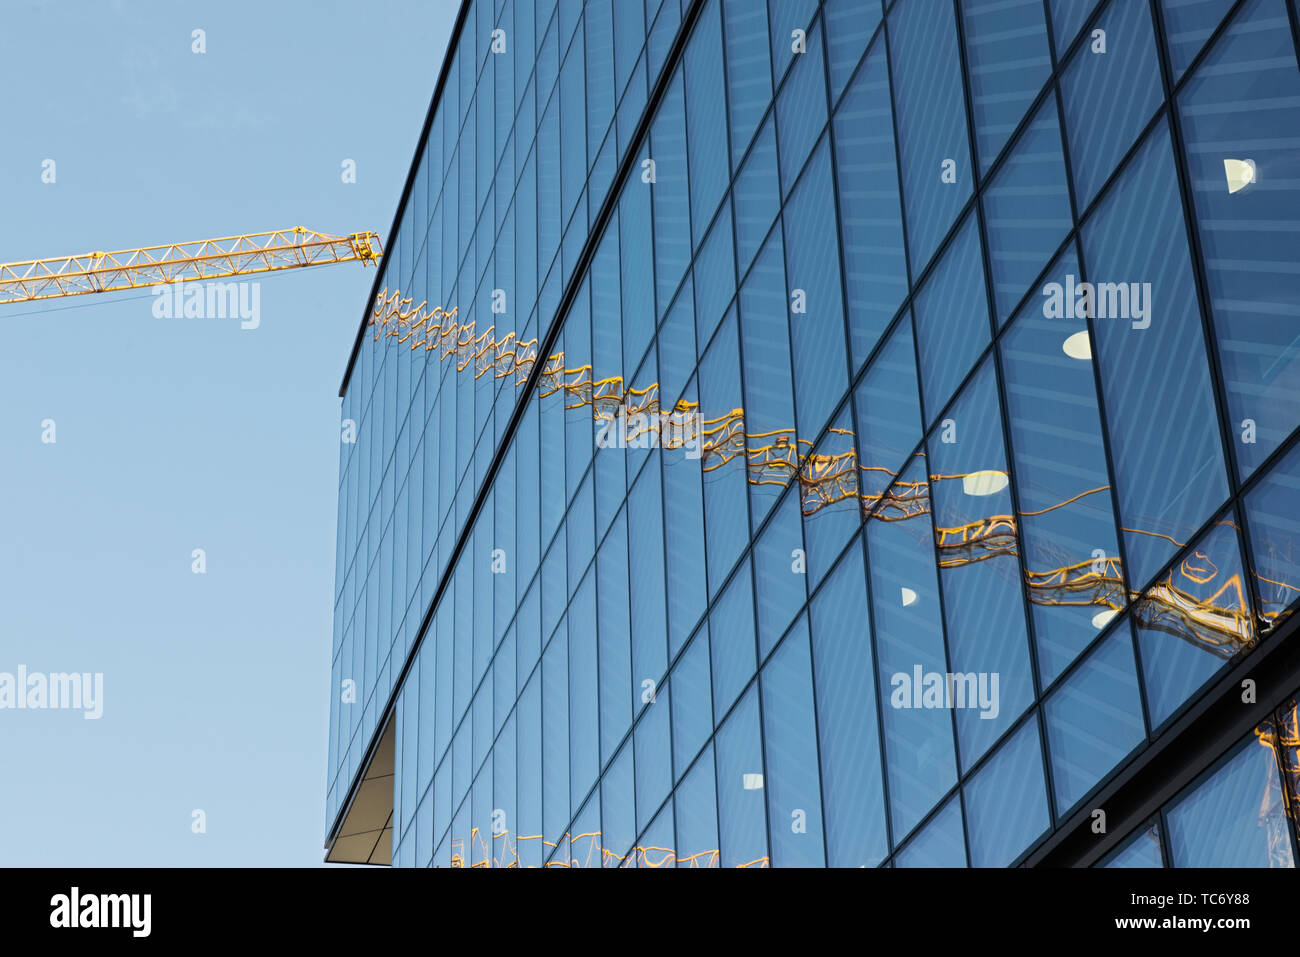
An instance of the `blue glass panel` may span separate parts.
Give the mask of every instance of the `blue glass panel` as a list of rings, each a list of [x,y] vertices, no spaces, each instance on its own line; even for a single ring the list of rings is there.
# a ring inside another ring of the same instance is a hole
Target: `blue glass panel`
[[[795,420],[790,352],[790,338],[782,232],[778,229],[771,236],[746,279],[739,296],[744,374],[744,425],[750,454],[763,454],[759,450],[785,438],[784,454],[789,458],[795,438],[793,431]],[[774,483],[749,483],[754,523],[761,522],[793,474],[797,461],[789,461],[790,469]]]
[[[772,93],[766,4],[743,0],[723,0],[724,29],[732,168],[738,166],[771,99]]]
[[[1086,209],[1155,111],[1162,97],[1159,70],[1150,17],[1148,0],[1111,0],[1093,26],[1105,34],[1082,44],[1066,67],[1060,85],[1079,212]]]
[[[817,9],[817,0],[769,0],[769,26],[772,60],[772,72],[779,86],[782,78],[796,56],[795,48],[798,42],[795,31],[809,32],[809,22]]]
[[[956,782],[957,772],[951,710],[926,703],[922,693],[926,675],[948,673],[935,562],[933,531],[928,511],[925,459],[918,455],[883,500],[877,518],[868,522],[867,536],[874,631],[889,783],[891,818],[896,842],[906,836]]]
[[[846,402],[833,419],[829,428],[805,459],[800,481],[801,507],[804,517],[804,536],[806,545],[808,588],[814,590],[836,561],[845,544],[862,523],[861,502],[858,493],[857,453],[855,447],[851,404]]]
[[[789,201],[783,217],[791,314],[790,321],[799,437],[813,440],[847,389],[847,363],[843,305],[838,250],[834,231],[826,226],[836,220],[827,140],[825,136]]]
[[[923,827],[917,835],[895,858],[896,867],[933,868],[967,867],[967,860],[960,799],[954,797]]]
[[[953,691],[962,765],[969,767],[1033,700],[1034,690],[1020,570],[1016,557],[1018,546],[1006,465],[994,363],[987,361],[948,412],[950,425],[928,440],[934,520],[940,564],[951,671],[965,677]]]
[[[926,422],[932,424],[989,341],[990,333],[987,301],[977,218],[968,214],[960,229],[914,300],[913,312],[920,365]]]
[[[1235,754],[1172,806],[1166,813],[1170,851],[1174,867],[1294,867],[1292,845],[1284,836],[1289,829],[1283,802],[1275,755],[1271,748],[1261,747],[1253,734],[1244,741]]]
[[[1245,4],[1181,92],[1179,106],[1189,172],[1238,468],[1243,479],[1251,474],[1300,423],[1300,337],[1295,326],[1300,314],[1300,230],[1295,213],[1300,203],[1300,184],[1289,172],[1296,151],[1288,133],[1300,124],[1300,80],[1283,0],[1253,0]],[[1226,179],[1227,164],[1247,162],[1254,182],[1231,194],[1234,183]]]
[[[1072,225],[1055,99],[1049,97],[1014,147],[983,196],[994,295],[999,322],[1005,322],[1034,279],[1040,274]]]
[[[1038,0],[1012,0],[1006,3],[988,4],[962,3],[962,17],[976,138],[981,176],[998,156],[1050,74],[1051,66],[1043,4]]]
[[[1098,410],[1090,341],[1084,322],[1044,318],[1039,297],[1027,302],[1000,343],[1006,405],[1017,484],[1028,591],[1034,621],[1041,681],[1048,685],[1095,639],[1098,630],[1128,603],[1116,537],[1117,533]],[[1062,286],[1079,271],[1072,244],[1053,266],[1046,278]]]
[[[693,268],[697,341],[703,346],[712,336],[736,290],[735,273],[735,253],[730,206],[724,204],[713,223],[707,239],[699,251]]]
[[[709,447],[698,461],[703,470],[706,546],[710,593],[714,594],[735,563],[747,541],[749,524],[746,496],[747,468],[745,459],[728,441],[718,446],[714,440],[708,440]],[[699,364],[700,413],[706,421],[723,419],[742,407],[737,320],[733,309]]]
[[[821,27],[819,23],[808,34],[806,52],[798,55],[786,81],[778,93],[776,109],[782,192],[788,194],[816,143],[827,120],[827,111]]]
[[[1008,867],[1050,824],[1037,721],[1028,719],[975,775],[966,786],[966,809],[971,860],[973,867]]]
[[[761,677],[766,774],[764,782],[771,825],[772,865],[777,866],[824,866],[825,860],[821,811],[820,784],[809,640],[806,618],[802,618],[764,668]]]
[[[635,813],[635,796],[636,792],[633,763],[633,749],[630,744],[624,748],[601,778],[600,786],[601,804],[600,830],[603,849],[602,865],[608,867],[616,867],[622,859],[631,849],[637,833]]]
[[[718,731],[716,742],[718,814],[720,839],[721,865],[727,867],[764,866],[768,863],[763,752],[758,702],[757,686],[751,688]]]
[[[1129,627],[1121,625],[1065,681],[1046,701],[1044,708],[1056,805],[1064,815],[1127,755],[1146,739]]]
[[[631,723],[633,672],[629,610],[628,548],[625,512],[621,512],[601,546],[597,566],[596,602],[597,606],[600,715],[600,750],[602,762],[608,762]]]
[[[1057,57],[1061,60],[1092,11],[1098,6],[1098,0],[1049,0],[1048,4],[1052,15],[1053,36]]]
[[[920,274],[972,192],[973,184],[956,28],[951,4],[897,2],[888,13],[889,47],[908,233],[908,243],[913,274]],[[943,181],[946,166],[953,181]]]
[[[1100,866],[1108,868],[1163,868],[1163,854],[1161,849],[1158,825],[1153,823],[1142,829],[1123,847],[1108,857]]]
[[[805,602],[807,595],[805,565],[800,559],[804,544],[800,519],[799,494],[792,489],[785,494],[769,522],[753,546],[753,561],[757,607],[757,622],[760,658],[765,658]]]
[[[685,54],[686,103],[692,234],[694,247],[698,248],[729,179],[730,169],[727,158],[727,122],[724,87],[720,9],[719,0],[709,0],[692,30]]]
[[[853,368],[857,369],[865,361],[907,293],[907,271],[884,43],[878,43],[853,81],[834,119],[834,130],[839,203]]]
[[[1161,0],[1160,4],[1173,81],[1177,82],[1213,32],[1233,6],[1232,0]],[[1285,10],[1280,13],[1285,18]]]
[[[880,22],[882,5],[876,0],[827,0],[823,6],[828,56],[831,102],[837,102]]]
[[[596,630],[592,625],[595,619],[594,590],[594,575],[590,575],[578,589],[578,596],[587,596],[585,600],[576,600],[572,615],[568,618],[569,664],[569,756],[571,801],[575,803],[584,798],[596,778],[600,762],[599,717],[599,683],[597,639]]]
[[[649,818],[656,813],[672,788],[671,688],[667,685],[642,690],[643,681],[637,685],[641,701],[650,696],[646,709],[635,729],[636,808],[638,829],[644,828]]]
[[[769,120],[764,126],[734,183],[732,197],[735,218],[736,252],[740,274],[744,276],[766,236],[779,211],[781,197],[778,176],[774,121]]]
[[[1289,617],[1300,594],[1300,523],[1297,519],[1295,503],[1300,500],[1300,445],[1292,448],[1246,496],[1245,505],[1252,559],[1250,566],[1261,605],[1258,611],[1261,631],[1272,631]]]
[[[920,442],[922,431],[911,317],[907,314],[896,327],[855,392],[859,478],[864,508],[870,507],[893,481],[905,461]]]
[[[718,715],[723,715],[735,700],[754,673],[756,665],[755,631],[753,613],[753,589],[749,563],[742,564],[717,600],[710,614],[710,634],[714,708]]]
[[[707,623],[701,627],[676,663],[670,679],[673,734],[673,761],[675,778],[680,779],[714,729],[711,691],[710,646]]]
[[[691,249],[690,203],[684,83],[680,69],[675,75],[660,104],[650,134],[650,157],[654,163],[654,183],[648,188],[653,195],[655,286],[659,302],[665,305],[669,302],[689,264]],[[639,261],[634,268],[625,254],[624,264],[645,273],[645,260]],[[635,178],[630,185],[646,189],[640,178]]]
[[[1251,607],[1245,588],[1237,529],[1228,516],[1221,516],[1170,569],[1161,574],[1151,589],[1133,604],[1132,616],[1139,640],[1140,657],[1152,728],[1158,728],[1198,689],[1220,671],[1233,656],[1254,645],[1255,635]]]
[[[678,867],[717,867],[719,853],[718,830],[718,815],[713,750],[711,744],[692,767],[689,774],[676,789],[674,797],[677,837],[677,852],[676,861]]]
[[[865,588],[865,572],[861,552],[851,548],[811,603],[811,625],[822,775],[825,821],[829,866],[876,866],[888,853],[876,707],[872,686],[872,665]]]
[[[1093,344],[1100,367],[1106,422],[1113,460],[1131,584],[1140,589],[1227,497],[1228,489],[1202,329],[1168,134],[1161,124],[1083,228],[1083,256],[1093,294]],[[1071,297],[1068,284],[1062,300],[1082,299],[1080,292]]]

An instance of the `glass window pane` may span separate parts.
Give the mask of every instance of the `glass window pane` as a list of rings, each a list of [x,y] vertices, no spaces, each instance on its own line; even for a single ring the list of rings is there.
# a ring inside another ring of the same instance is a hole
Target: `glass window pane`
[[[678,867],[719,867],[718,815],[713,748],[711,744],[701,755],[674,793],[674,802],[676,815],[677,849],[676,863]]]
[[[828,855],[828,866],[876,866],[888,853],[876,706],[872,686],[872,665],[870,643],[864,639],[868,632],[864,569],[861,552],[852,548],[830,575],[811,605],[811,625]]]
[[[766,866],[769,861],[766,830],[765,783],[757,687],[751,688],[718,732],[716,741],[718,813],[720,840],[721,864],[726,867]]]
[[[887,762],[891,818],[895,842],[901,841],[957,781],[952,712],[946,707],[915,707],[922,703],[916,677],[948,672],[944,639],[924,457],[918,455],[885,497],[867,527],[873,627],[876,646],[879,692],[889,704],[881,709]]]
[[[1052,71],[1042,2],[1038,0],[1013,0],[1003,3],[990,4],[962,3],[962,16],[978,156],[982,175],[997,157]]]
[[[983,196],[993,287],[999,323],[1004,323],[1071,228],[1072,223],[1055,101],[1050,96],[1016,145]],[[1029,302],[1041,301],[1031,294]]]
[[[881,21],[881,4],[873,0],[828,0],[822,5],[825,20],[832,105],[838,99]]]
[[[1300,595],[1300,522],[1296,515],[1296,502],[1300,500],[1300,446],[1294,446],[1246,496],[1245,506],[1252,556],[1251,569],[1261,606],[1258,611],[1262,631],[1270,632],[1287,619]]]
[[[905,315],[855,391],[855,399],[860,482],[864,508],[869,507],[894,480],[905,461],[920,442],[922,430],[911,316]]]
[[[915,276],[925,267],[972,192],[973,184],[957,36],[952,4],[896,3],[888,13],[888,34],[903,185],[911,266]]]
[[[765,658],[783,634],[790,622],[803,606],[807,597],[806,580],[806,562],[799,561],[804,548],[798,492],[791,491],[784,496],[752,549],[758,619],[757,624],[761,659]]]
[[[670,679],[673,728],[673,747],[674,779],[680,779],[712,733],[714,728],[712,702],[709,636],[707,622],[701,627],[676,663]]]
[[[1124,527],[1130,582],[1140,589],[1227,497],[1228,489],[1203,335],[1168,133],[1161,123],[1083,228],[1083,253],[1092,295],[1094,348],[1100,366],[1107,427],[1116,476],[1117,498]],[[1062,299],[1066,319],[1072,314],[1065,301],[1071,299],[1068,285]]]
[[[866,360],[909,290],[889,93],[888,67],[884,43],[877,43],[850,87],[834,119],[834,129],[845,280],[849,311],[849,324],[854,370]]]
[[[1172,70],[1172,81],[1177,82],[1213,32],[1233,5],[1233,0],[1161,0],[1161,11]],[[1284,19],[1286,15],[1278,3],[1279,11]]]
[[[1138,636],[1141,663],[1152,728],[1159,728],[1197,690],[1227,665],[1227,661],[1254,644],[1255,635],[1249,599],[1246,594],[1236,526],[1225,513],[1133,606],[1132,613]]]
[[[632,847],[637,831],[634,813],[635,803],[635,787],[633,773],[633,749],[630,744],[625,746],[601,778],[600,787],[601,809],[600,827],[603,852],[601,864],[607,867],[616,867]]]
[[[1153,39],[1148,0],[1112,0],[1095,23],[1089,40],[1076,49],[1070,63],[1065,67],[1060,86],[1070,149],[1078,209],[1082,213],[1091,203],[1124,154],[1153,115],[1162,98],[1159,64]]]
[[[1252,733],[1229,760],[1196,785],[1166,812],[1171,858],[1174,867],[1294,867],[1294,863],[1274,750],[1261,746]]]
[[[833,565],[850,537],[861,525],[862,519],[858,485],[858,457],[855,447],[851,403],[846,402],[833,420],[827,432],[803,461],[799,481],[807,563],[808,589],[813,591]]]
[[[1153,822],[1131,837],[1126,845],[1109,856],[1100,866],[1108,868],[1160,868],[1164,866],[1159,834],[1159,825]]]
[[[778,176],[775,131],[774,122],[769,119],[765,124],[734,183],[732,194],[735,220],[737,265],[743,278],[779,211],[781,198]],[[762,47],[766,50],[765,40]]]
[[[729,179],[730,169],[727,156],[727,123],[724,87],[720,5],[719,0],[709,0],[692,29],[684,56],[687,127],[689,146],[691,217],[694,248],[698,248]]]
[[[1115,516],[1097,405],[1091,345],[1085,322],[1043,317],[1039,299],[1030,299],[1000,342],[1005,396],[1018,493],[1028,592],[1034,621],[1041,681],[1047,686],[1092,642],[1099,630],[1127,605],[1127,594],[1118,550]],[[1053,266],[1047,278],[1063,287],[1079,270],[1072,244]]]
[[[1129,753],[1146,739],[1134,662],[1131,633],[1128,627],[1122,626],[1111,634],[1047,700],[1044,709],[1057,808],[1064,815]]]
[[[805,51],[794,58],[794,65],[778,94],[776,108],[782,194],[788,194],[826,124],[827,112],[821,26],[819,22],[808,31]]]
[[[649,818],[656,814],[671,790],[673,781],[672,772],[671,699],[669,686],[665,684],[658,687],[638,685],[641,701],[649,698],[646,709],[635,729],[636,810],[638,831],[645,827]]]
[[[771,98],[771,73],[769,61],[768,29],[766,4],[743,0],[722,0],[726,42],[726,62],[732,166],[737,167]]]
[[[932,424],[989,341],[990,331],[981,246],[976,216],[969,215],[914,300],[913,309],[926,421]]]
[[[1296,151],[1289,132],[1300,126],[1300,84],[1285,6],[1280,0],[1252,0],[1244,5],[1179,96],[1179,112],[1224,382],[1233,444],[1241,478],[1247,478],[1300,424],[1300,338],[1295,327],[1300,314],[1300,228],[1294,213],[1300,203],[1300,183],[1287,172]],[[1235,181],[1224,181],[1227,164],[1248,162],[1255,182],[1230,194]]]
[[[690,200],[689,195],[685,96],[681,70],[674,77],[659,106],[650,133],[650,157],[654,162],[654,180],[649,190],[653,195],[655,281],[659,302],[667,305],[690,262],[691,249]],[[624,255],[624,277],[631,270],[646,272],[644,259],[634,263]],[[639,176],[632,180],[631,186],[644,188]]]
[[[741,290],[739,298],[744,372],[744,425],[748,454],[753,460],[774,462],[771,467],[763,470],[762,481],[749,483],[753,523],[760,523],[793,476],[798,464],[799,453],[795,432],[794,394],[790,356],[790,317],[787,307],[783,237],[779,229],[771,234]]]
[[[1031,716],[1000,748],[966,786],[966,808],[972,867],[1005,867],[1011,865],[1050,825],[1037,722]]]
[[[988,361],[954,404],[946,421],[952,424],[928,440],[931,490],[951,671],[964,676],[964,687],[953,690],[962,764],[968,768],[1006,730],[1033,700],[1034,688],[1029,651],[1016,529],[1006,465],[994,362]],[[957,699],[955,690],[963,690],[964,701]]]
[[[709,633],[711,646],[714,706],[718,715],[725,714],[754,673],[756,665],[752,583],[748,559],[728,584],[711,611]]]
[[[896,867],[933,868],[967,867],[967,859],[960,798],[954,797],[924,826],[918,834],[895,858]]]
[[[764,744],[767,771],[764,781],[771,821],[772,860],[773,866],[824,866],[825,858],[821,812],[820,782],[808,628],[806,618],[801,618],[761,673]]]
[[[834,199],[827,138],[823,138],[787,205],[784,221],[789,290],[790,318],[799,435],[811,439],[818,434],[847,389],[847,361],[838,247],[834,230],[826,227],[835,221]]]

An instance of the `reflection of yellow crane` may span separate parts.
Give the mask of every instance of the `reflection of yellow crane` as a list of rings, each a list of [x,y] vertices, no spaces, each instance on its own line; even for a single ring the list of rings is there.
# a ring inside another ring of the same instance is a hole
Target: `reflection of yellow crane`
[[[1004,473],[928,475],[924,480],[900,481],[888,468],[859,464],[854,432],[841,428],[829,428],[821,452],[788,428],[755,434],[746,431],[743,409],[735,408],[720,416],[700,419],[696,430],[662,428],[673,417],[698,416],[698,403],[679,400],[665,418],[660,415],[658,383],[625,390],[622,376],[594,379],[590,362],[569,369],[562,351],[546,358],[539,389],[541,399],[563,392],[566,410],[590,408],[595,421],[604,423],[620,415],[633,424],[626,433],[628,445],[663,429],[655,444],[671,449],[699,440],[702,472],[716,472],[741,456],[750,484],[785,486],[797,481],[802,511],[806,516],[850,499],[858,503],[866,519],[895,522],[930,515],[929,486],[940,481],[983,479]],[[1148,628],[1165,631],[1219,656],[1228,658],[1254,643],[1248,603],[1240,576],[1230,576],[1209,597],[1196,596],[1220,571],[1200,552],[1188,557],[1144,595],[1126,591],[1116,556],[1077,562],[1042,571],[1025,570],[1028,597],[1037,604],[1094,606],[1116,613],[1133,603],[1135,619]],[[384,290],[378,295],[371,317],[376,342],[382,335],[456,359],[458,372],[472,368],[474,377],[512,378],[517,386],[524,384],[537,358],[538,340],[517,341],[513,332],[498,340],[493,326],[478,334],[474,322],[460,324],[456,309],[430,308]],[[934,544],[941,568],[953,568],[1017,553],[1018,515],[996,514],[951,527],[933,525]],[[1081,492],[1045,509],[1019,514],[1034,517],[1110,489],[1105,486]],[[1124,531],[1156,535],[1184,547],[1167,535],[1136,529]],[[885,492],[868,491],[884,484]]]
[[[543,866],[567,868],[631,866],[652,868],[673,867],[719,867],[720,852],[717,848],[679,857],[672,848],[649,845],[635,845],[623,856],[603,846],[601,831],[583,832],[575,835],[565,834],[557,841],[547,841],[540,835],[513,835],[507,830],[493,836],[493,842],[499,845],[494,850],[478,827],[472,827],[470,835],[472,862],[467,865],[463,837],[451,840],[451,868],[476,867],[517,868],[522,866],[518,845],[524,842],[538,842],[542,847],[541,857],[553,856]],[[737,866],[746,867],[768,867],[771,859],[765,856]],[[569,850],[566,857],[554,857],[554,851],[564,847]]]
[[[22,302],[141,288],[183,281],[204,281],[343,262],[377,263],[383,254],[379,237],[371,231],[335,236],[297,227],[290,229],[123,250],[0,264],[0,304]]]
[[[784,486],[798,482],[802,512],[807,515],[852,499],[868,520],[900,522],[931,515],[930,484],[952,479],[986,483],[1004,472],[934,475],[906,482],[884,467],[859,464],[853,431],[830,428],[819,450],[789,429],[749,434],[742,409],[735,408],[716,418],[699,418],[698,402],[678,401],[665,416],[660,410],[658,382],[643,388],[625,388],[622,376],[595,379],[590,362],[569,369],[562,351],[546,358],[539,385],[540,399],[563,393],[565,410],[589,408],[594,421],[606,423],[621,415],[628,426],[624,438],[631,447],[679,448],[698,440],[703,473],[716,472],[741,456],[749,484]],[[1131,604],[1133,617],[1142,627],[1171,634],[1219,657],[1229,658],[1254,644],[1254,631],[1240,574],[1217,581],[1221,573],[1207,554],[1197,551],[1187,556],[1144,594],[1126,590],[1118,557],[1106,556],[1042,571],[1024,570],[1027,594],[1034,604],[1098,607],[1113,616]],[[375,341],[386,335],[415,349],[438,350],[440,360],[455,357],[457,372],[471,369],[475,380],[488,374],[524,385],[537,360],[538,340],[518,341],[512,331],[498,340],[494,325],[479,334],[473,322],[459,323],[456,309],[429,308],[383,290],[377,299],[370,323],[378,328]],[[932,524],[933,543],[941,568],[955,568],[1017,553],[1018,515],[996,513],[952,527]],[[547,866],[608,866],[612,852],[600,847],[598,831],[569,838],[569,860],[552,860]],[[716,867],[716,849],[678,859],[670,849],[635,847],[627,857],[642,867],[705,861]],[[519,836],[508,856],[493,857],[490,848],[477,855],[474,866],[518,866],[518,841],[542,839]],[[1084,491],[1052,506],[1020,515],[1034,517],[1110,489],[1105,486]],[[687,415],[699,419],[694,430],[664,427]],[[1163,534],[1125,528],[1127,532],[1156,535],[1181,548],[1186,545]],[[585,859],[577,849],[580,840],[588,843]],[[766,858],[742,866],[765,866]]]
[[[1272,752],[1276,762],[1275,768],[1266,773],[1258,815],[1258,823],[1267,829],[1270,866],[1290,867],[1295,865],[1287,829],[1288,823],[1300,835],[1300,722],[1297,715],[1298,703],[1296,698],[1292,698],[1277,709],[1254,730],[1257,742]],[[1273,788],[1273,770],[1280,771],[1281,781],[1280,792]]]

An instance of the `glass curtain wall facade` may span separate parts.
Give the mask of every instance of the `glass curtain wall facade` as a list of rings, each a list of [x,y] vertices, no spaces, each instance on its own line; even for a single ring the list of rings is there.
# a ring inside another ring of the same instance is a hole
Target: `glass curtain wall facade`
[[[1152,746],[1221,674],[1285,624],[1300,585],[1300,350],[1300,180],[1288,131],[1300,124],[1296,13],[1286,0],[893,0],[475,0],[465,3],[343,394],[327,819],[335,830],[380,735],[395,723],[392,862],[405,866],[1006,866],[1022,861],[1128,761]],[[1295,777],[1281,773],[1193,827],[1195,793],[1166,818],[1190,845],[1220,840],[1274,787],[1283,816],[1273,863],[1295,860]]]

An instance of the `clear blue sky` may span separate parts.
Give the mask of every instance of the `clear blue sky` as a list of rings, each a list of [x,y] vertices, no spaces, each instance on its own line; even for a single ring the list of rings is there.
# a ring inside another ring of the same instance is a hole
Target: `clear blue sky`
[[[75,711],[0,711],[0,865],[312,865],[322,860],[338,466],[339,385],[374,271],[346,264],[263,277],[260,328],[242,331],[237,320],[155,319],[147,290],[0,308],[0,672],[103,672],[104,717],[91,722]],[[325,232],[388,231],[458,5],[454,0],[227,0],[195,3],[166,0],[10,0],[0,36],[0,83],[9,93],[0,132],[0,263],[305,225]],[[191,573],[193,549],[206,549],[207,574]],[[355,186],[339,178],[345,158],[358,164]],[[191,52],[193,29],[206,30],[206,54]],[[191,833],[192,810],[206,812],[207,833]],[[56,421],[56,443],[40,441],[45,418]],[[56,160],[56,183],[40,181],[45,159]]]

